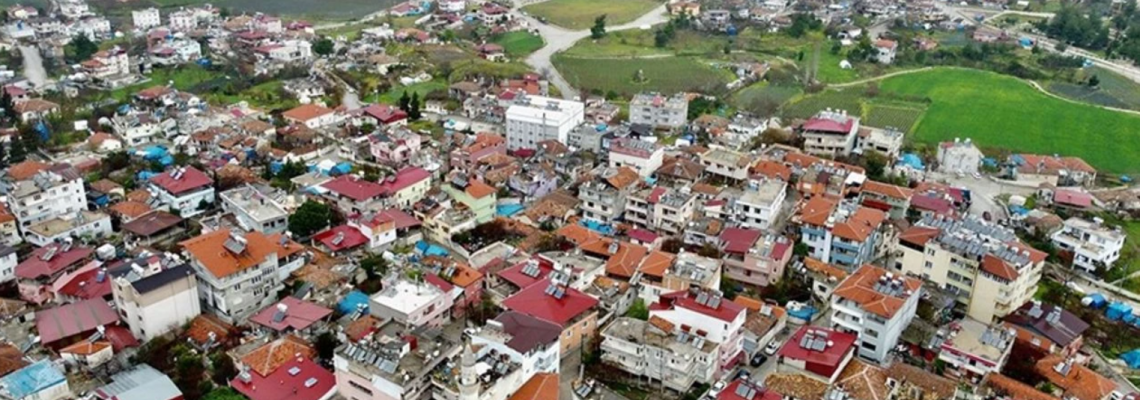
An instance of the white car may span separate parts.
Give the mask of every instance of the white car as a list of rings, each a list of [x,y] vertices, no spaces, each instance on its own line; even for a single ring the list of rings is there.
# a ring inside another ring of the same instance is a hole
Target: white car
[[[770,356],[774,355],[779,350],[781,343],[777,340],[772,340],[766,347],[764,350],[765,354]]]

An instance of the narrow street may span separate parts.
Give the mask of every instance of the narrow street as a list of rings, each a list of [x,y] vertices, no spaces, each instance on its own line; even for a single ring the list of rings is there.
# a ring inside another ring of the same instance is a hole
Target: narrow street
[[[24,71],[24,76],[37,88],[43,87],[47,82],[47,75],[40,52],[36,47],[28,45],[20,45],[19,49],[22,55]]]

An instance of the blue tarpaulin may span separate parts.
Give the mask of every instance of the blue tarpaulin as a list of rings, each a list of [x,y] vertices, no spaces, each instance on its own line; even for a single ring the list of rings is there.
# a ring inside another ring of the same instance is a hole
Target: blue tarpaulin
[[[520,204],[504,204],[496,206],[496,214],[500,216],[509,217],[523,210],[525,207]]]
[[[982,163],[984,166],[991,167],[996,167],[1000,164],[998,162],[995,158],[989,157],[987,157],[982,159]]]
[[[1122,321],[1126,323],[1131,324],[1135,323],[1137,321],[1137,317],[1133,314],[1129,313],[1130,314],[1125,314],[1122,319]]]
[[[1106,313],[1106,317],[1111,320],[1120,320],[1126,315],[1130,315],[1132,311],[1132,307],[1127,304],[1122,302],[1112,302],[1108,307]]]
[[[814,307],[810,306],[805,306],[794,310],[789,308],[787,311],[790,316],[806,321],[810,321],[811,319],[817,311]]]
[[[355,290],[350,292],[338,303],[337,308],[342,314],[349,314],[355,311],[361,306],[365,307],[365,311],[368,312],[369,298],[365,293]]]
[[[1140,349],[1136,349],[1123,354],[1119,357],[1132,369],[1140,369]]]
[[[425,256],[443,256],[445,257],[449,255],[449,251],[441,246],[429,243],[421,240],[416,245],[416,249],[417,253],[423,254]]]
[[[1023,216],[1028,214],[1030,210],[1026,209],[1025,207],[1014,205],[1010,205],[1009,208],[1011,213]]]
[[[1107,303],[1107,299],[1103,295],[1099,293],[1093,293],[1085,298],[1081,303],[1086,303],[1087,306],[1092,308],[1097,309],[1104,307]]]
[[[142,151],[142,155],[145,159],[150,160],[161,160],[164,156],[168,156],[169,154],[167,150],[164,146],[157,145],[153,145],[148,147]]]
[[[144,170],[145,171],[140,171],[137,175],[137,181],[148,181],[149,179],[157,174],[153,172]]]
[[[270,172],[275,175],[280,172],[283,167],[283,163],[276,161],[274,161],[270,163],[269,168],[270,168]]]
[[[599,223],[595,221],[587,220],[583,220],[579,223],[583,226],[591,230],[601,233],[605,235],[614,235],[614,229],[612,226]]]
[[[347,162],[341,162],[332,168],[328,173],[332,176],[337,176],[347,174],[352,171],[352,164]]]

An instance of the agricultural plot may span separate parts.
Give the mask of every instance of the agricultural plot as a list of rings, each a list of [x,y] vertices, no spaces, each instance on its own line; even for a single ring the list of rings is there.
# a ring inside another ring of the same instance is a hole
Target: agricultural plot
[[[522,10],[536,17],[545,19],[549,23],[573,30],[580,30],[589,29],[593,24],[596,17],[606,14],[608,26],[613,26],[632,21],[660,5],[660,2],[652,0],[624,0],[620,1],[606,0],[550,0],[522,7]]]
[[[912,108],[889,105],[882,105],[874,104],[870,106],[862,123],[866,126],[882,128],[893,128],[903,132],[910,132],[915,126],[921,118],[925,110],[918,108]]]
[[[808,118],[826,109],[839,110],[844,110],[853,115],[861,115],[863,106],[862,98],[863,94],[860,88],[851,88],[844,90],[832,90],[801,98],[785,106],[782,113],[786,118]]]
[[[543,47],[544,43],[540,36],[524,31],[515,31],[496,36],[492,41],[502,46],[507,55],[511,57],[524,57]]]
[[[645,59],[596,59],[572,57],[557,55],[553,60],[556,67],[572,86],[589,90],[611,91],[628,96],[644,91],[657,91],[665,93],[671,93],[683,91],[699,91],[712,94],[723,93],[725,89],[724,85],[730,80],[729,71],[718,70],[695,58],[689,57],[668,57]],[[640,82],[635,79],[640,70],[643,78]]]

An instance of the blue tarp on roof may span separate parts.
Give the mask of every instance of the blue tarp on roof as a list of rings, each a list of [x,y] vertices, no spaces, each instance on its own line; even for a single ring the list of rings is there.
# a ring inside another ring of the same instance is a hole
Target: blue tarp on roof
[[[369,297],[365,293],[355,290],[350,292],[338,303],[337,308],[342,314],[350,314],[362,306],[368,311],[369,301]]]
[[[7,394],[16,399],[22,399],[27,398],[59,384],[66,380],[63,374],[48,360],[42,360],[14,372],[0,379],[0,385],[4,386],[7,390]]]
[[[157,160],[161,159],[169,154],[167,150],[164,146],[156,145],[145,148],[142,152],[143,157],[148,160]]]
[[[443,256],[445,257],[449,255],[449,251],[446,249],[438,245],[429,243],[422,240],[416,243],[416,252],[428,256]]]
[[[1088,306],[1095,309],[1098,309],[1105,306],[1107,302],[1107,300],[1102,294],[1098,293],[1094,293],[1086,297],[1088,300]]]
[[[332,176],[337,176],[347,174],[352,171],[352,164],[347,162],[341,162],[333,167],[328,173]]]
[[[787,311],[790,316],[800,319],[810,321],[811,319],[817,311],[814,307],[810,306],[805,306],[795,310],[789,309]]]
[[[520,204],[504,204],[496,206],[496,214],[500,216],[509,217],[523,210],[525,207]]]
[[[1014,205],[1010,205],[1009,208],[1011,213],[1024,216],[1024,215],[1028,215],[1030,210],[1026,209],[1025,207]]]
[[[1140,369],[1140,349],[1136,349],[1123,354],[1119,357],[1132,369]]]
[[[1111,320],[1120,320],[1126,315],[1130,315],[1132,310],[1131,306],[1125,303],[1121,302],[1112,302],[1108,307],[1106,313],[1106,317]]]
[[[902,155],[899,161],[899,165],[907,166],[917,170],[924,170],[925,166],[921,158],[917,155],[913,153],[906,153]]]
[[[140,171],[137,175],[137,181],[148,181],[149,179],[157,174],[153,172],[144,170],[145,171]]]
[[[612,226],[599,223],[595,221],[587,220],[583,220],[579,223],[583,226],[589,229],[600,233],[606,235],[614,235],[614,229]]]
[[[1121,320],[1125,323],[1132,324],[1136,322],[1137,321],[1137,317],[1133,314],[1129,313],[1130,314],[1125,314]]]
[[[986,157],[982,159],[982,163],[984,166],[991,167],[997,167],[998,165],[998,161],[994,158],[990,157]]]

